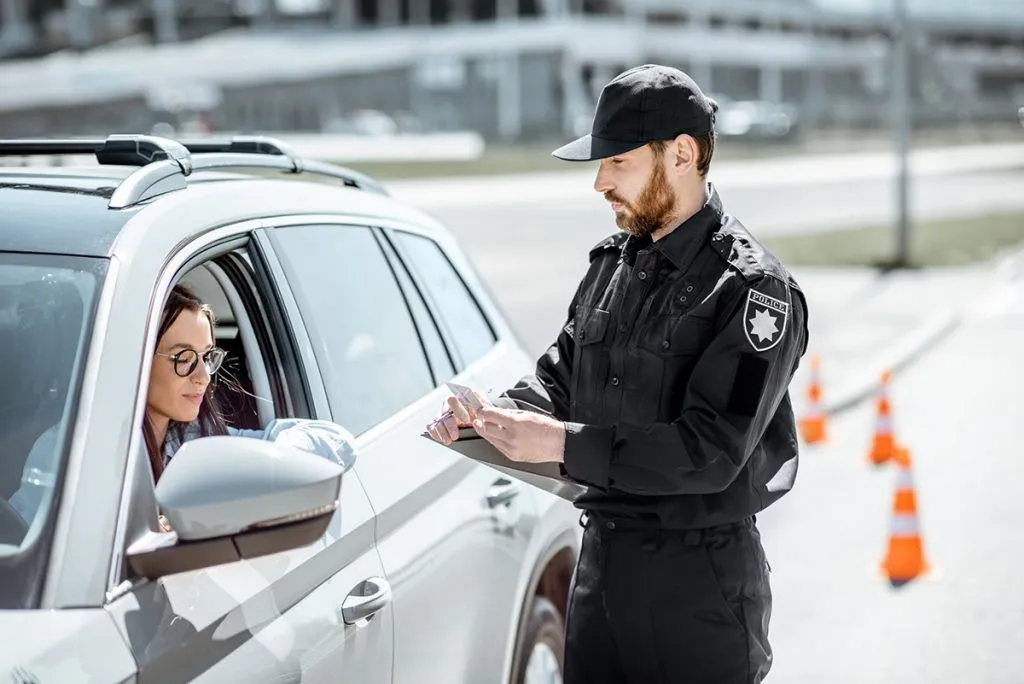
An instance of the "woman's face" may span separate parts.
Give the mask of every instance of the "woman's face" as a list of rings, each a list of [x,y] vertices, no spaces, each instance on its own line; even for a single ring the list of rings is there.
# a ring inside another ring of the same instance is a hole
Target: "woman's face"
[[[211,378],[201,357],[214,346],[209,318],[202,312],[185,309],[179,314],[158,342],[151,373],[147,399],[147,407],[153,417],[187,423],[196,420]],[[191,350],[198,353],[199,359],[194,371],[187,377],[180,377],[175,371],[175,360],[164,355],[174,355],[184,350]]]

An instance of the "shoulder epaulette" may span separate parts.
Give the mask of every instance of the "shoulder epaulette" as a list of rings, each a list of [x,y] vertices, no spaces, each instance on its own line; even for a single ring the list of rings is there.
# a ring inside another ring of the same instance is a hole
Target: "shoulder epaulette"
[[[593,247],[589,253],[590,262],[604,252],[612,250],[620,251],[628,236],[625,232],[621,231],[606,238]]]
[[[765,265],[763,261],[764,249],[749,233],[743,225],[733,217],[726,216],[720,229],[712,234],[711,239],[712,248],[732,267],[741,274],[746,281],[751,282],[761,279],[765,273]]]

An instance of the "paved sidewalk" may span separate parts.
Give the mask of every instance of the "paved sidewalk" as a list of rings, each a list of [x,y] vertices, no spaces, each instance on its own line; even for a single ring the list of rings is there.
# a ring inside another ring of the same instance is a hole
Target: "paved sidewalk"
[[[799,414],[805,409],[811,356],[817,353],[821,360],[823,399],[828,414],[843,411],[874,394],[882,373],[887,370],[897,373],[953,331],[965,315],[991,297],[1000,277],[992,264],[984,264],[971,267],[894,272],[884,275],[869,269],[794,269],[794,273],[808,297],[810,334],[809,354],[791,385],[794,404]]]

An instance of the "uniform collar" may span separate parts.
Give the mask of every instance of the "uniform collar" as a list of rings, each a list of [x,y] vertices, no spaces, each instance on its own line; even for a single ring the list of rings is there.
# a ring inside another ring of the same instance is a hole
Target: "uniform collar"
[[[723,214],[722,204],[717,191],[711,183],[707,183],[707,194],[705,203],[700,210],[676,227],[673,231],[655,243],[649,236],[641,238],[629,236],[622,247],[623,256],[632,264],[638,251],[654,247],[660,252],[680,271],[686,270],[710,233],[720,227]]]
[[[707,198],[702,208],[674,229],[671,233],[653,244],[679,271],[686,271],[702,245],[704,245],[709,234],[720,227],[723,214],[722,204],[717,191],[711,183],[707,183]]]

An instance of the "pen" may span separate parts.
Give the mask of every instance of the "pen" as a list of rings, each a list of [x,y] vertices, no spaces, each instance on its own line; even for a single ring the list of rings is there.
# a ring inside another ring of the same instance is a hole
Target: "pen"
[[[445,419],[454,415],[453,409],[448,409],[432,422],[432,425],[436,425],[444,421]],[[456,395],[457,401],[458,399],[461,404],[464,398],[465,399],[467,395],[466,393],[461,393],[463,394]]]

